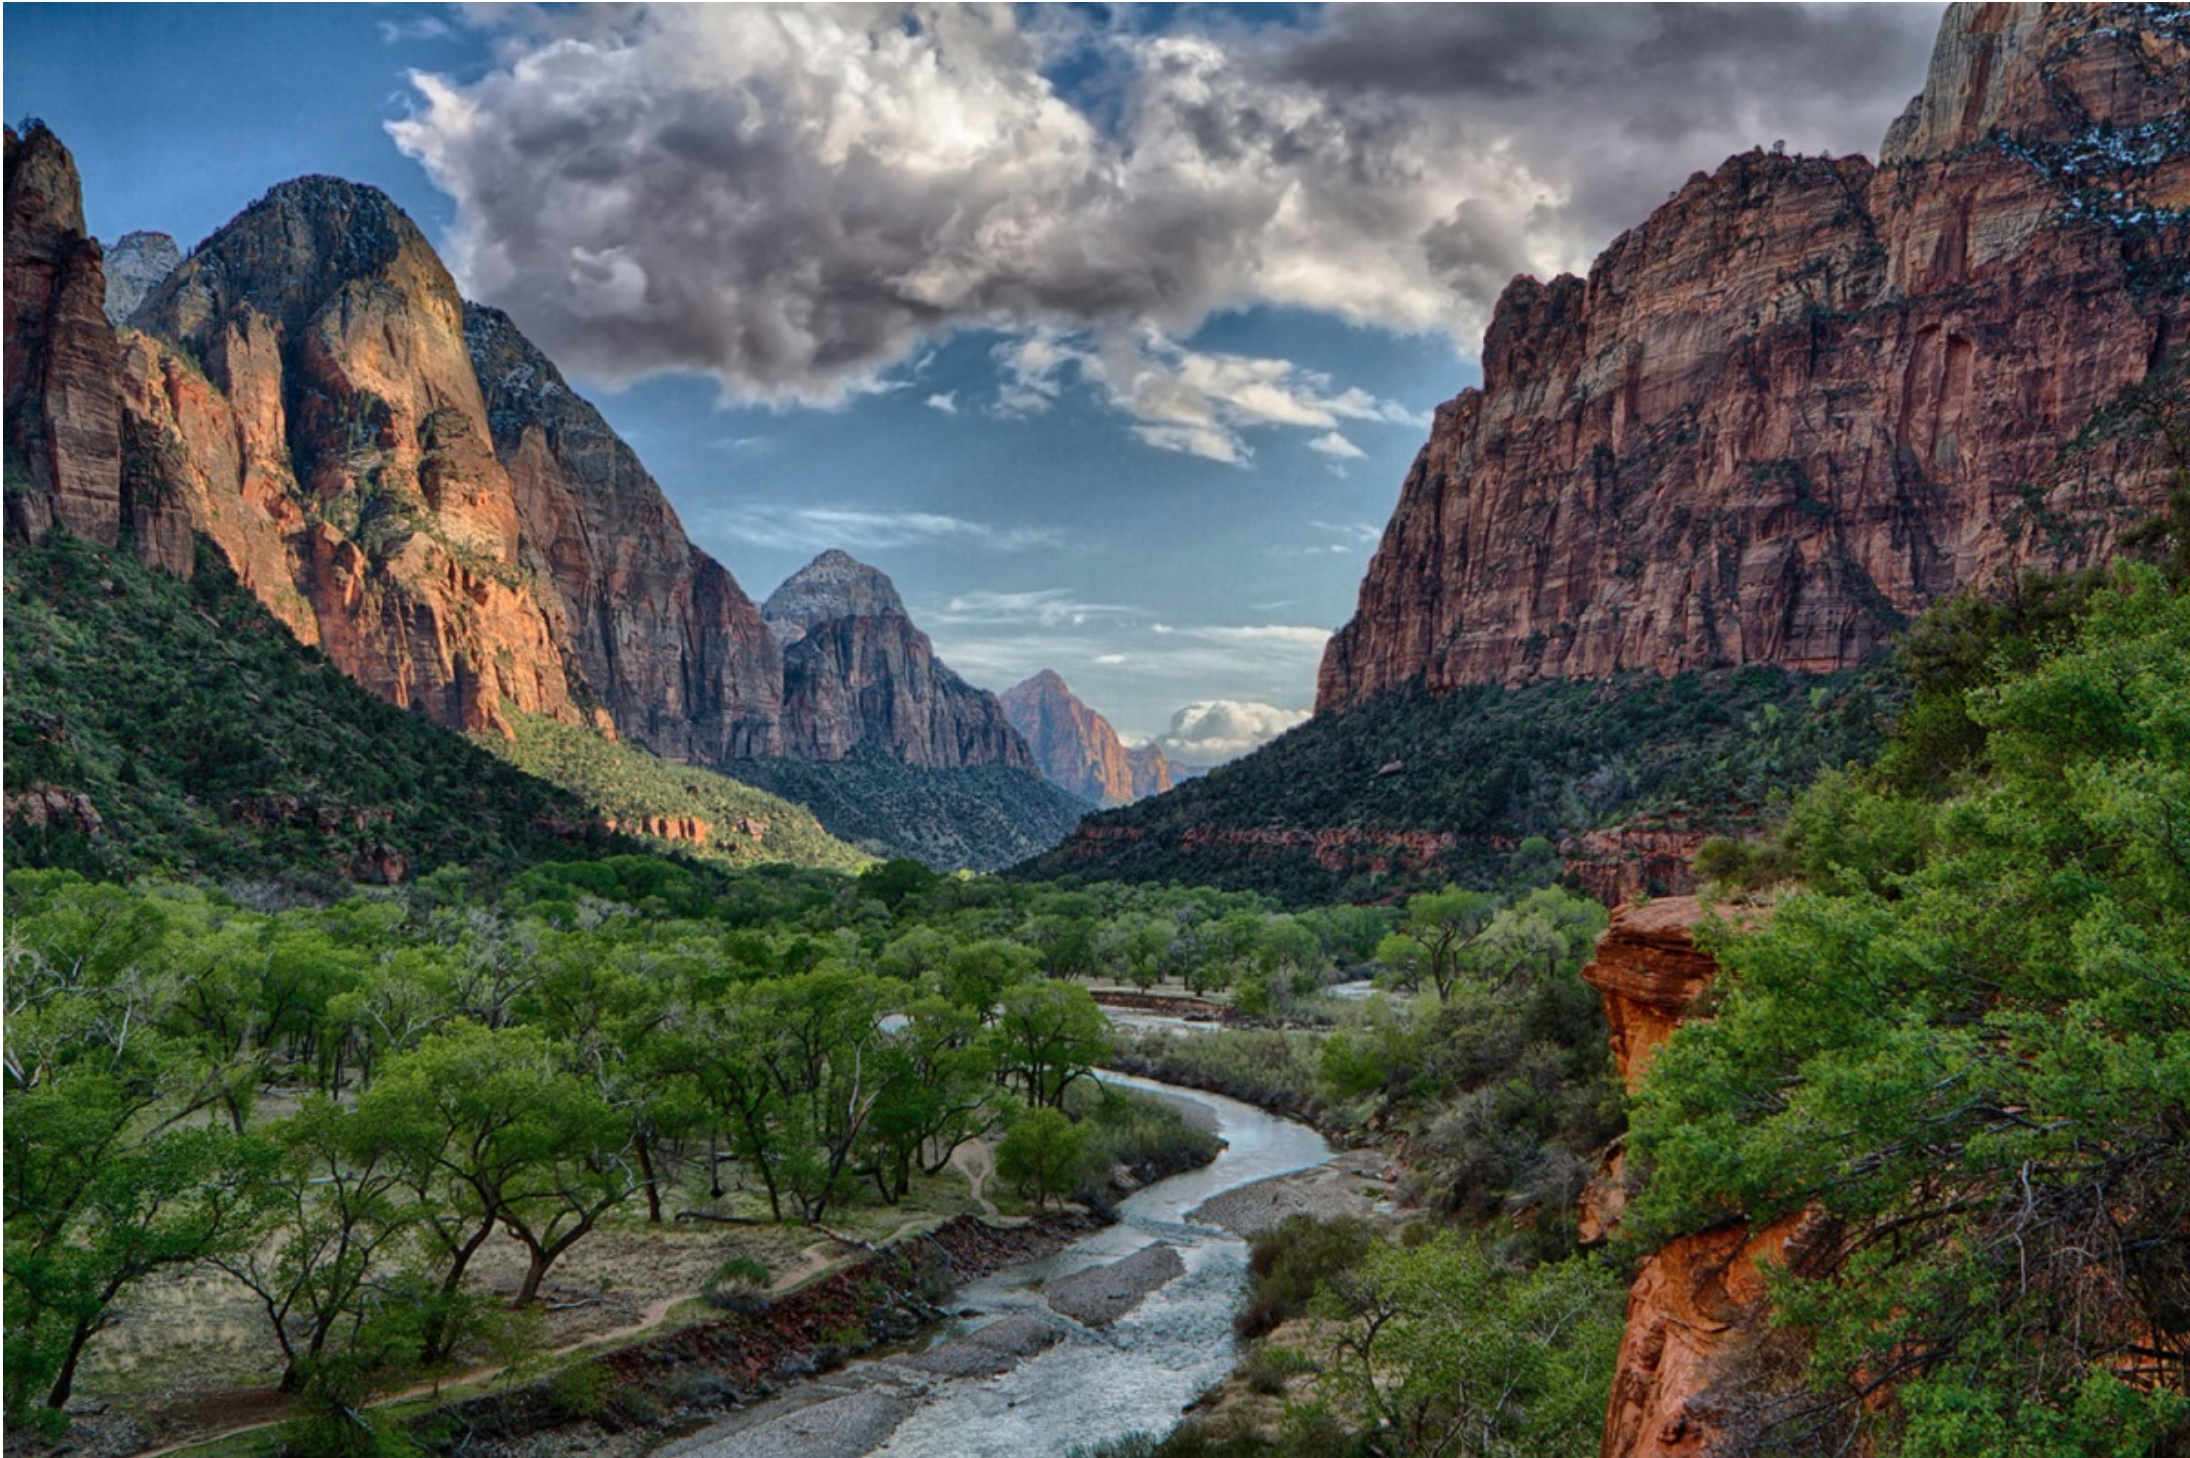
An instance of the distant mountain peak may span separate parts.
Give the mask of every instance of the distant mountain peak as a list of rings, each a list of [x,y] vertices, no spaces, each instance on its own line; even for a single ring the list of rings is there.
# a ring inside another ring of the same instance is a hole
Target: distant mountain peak
[[[872,617],[910,617],[891,579],[878,569],[861,562],[839,549],[832,548],[821,553],[778,587],[762,606],[762,617],[782,645],[795,644],[818,624],[845,618]]]
[[[1043,776],[1068,793],[1098,805],[1122,805],[1171,788],[1174,779],[1169,763],[1153,743],[1128,750],[1109,721],[1078,698],[1055,670],[1043,669],[998,697],[1008,720],[1028,742]]]

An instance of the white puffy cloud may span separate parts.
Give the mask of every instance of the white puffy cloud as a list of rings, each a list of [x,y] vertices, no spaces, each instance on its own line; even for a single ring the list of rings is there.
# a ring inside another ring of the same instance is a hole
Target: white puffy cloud
[[[1216,700],[1189,704],[1174,713],[1169,730],[1156,740],[1167,756],[1187,763],[1210,764],[1236,758],[1310,718],[1309,712],[1254,701]]]
[[[1338,431],[1334,430],[1308,441],[1308,448],[1340,460],[1361,459],[1366,455],[1362,450]]]
[[[925,405],[942,413],[956,415],[958,411],[955,391],[931,393],[926,399]]]
[[[837,401],[961,328],[1077,333],[1109,393],[1153,445],[1240,460],[1243,426],[1281,423],[1331,431],[1338,395],[1303,409],[1297,383],[1257,378],[1218,357],[1156,356],[1154,376],[1120,372],[1115,352],[1143,356],[1142,338],[1185,339],[1213,312],[1266,304],[1402,330],[1444,332],[1471,348],[1507,278],[1575,267],[1693,169],[1779,136],[1803,147],[1868,148],[1921,77],[1933,10],[1890,6],[1332,7],[1300,22],[1253,23],[1184,7],[1148,34],[1140,11],[1102,25],[1083,11],[976,6],[497,7],[498,63],[474,78],[414,73],[418,109],[389,130],[457,205],[451,260],[468,291],[504,306],[556,357],[611,383],[667,369],[712,371],[741,399]],[[1005,407],[1032,410],[1056,392],[1017,381]],[[1184,420],[1174,392],[1222,407]],[[1083,76],[1068,94],[1049,78]]]
[[[1282,426],[1325,430],[1355,455],[1362,454],[1332,428],[1343,420],[1422,427],[1427,423],[1396,401],[1380,399],[1356,387],[1338,389],[1329,375],[1280,358],[1191,350],[1157,330],[1107,328],[1074,336],[1043,328],[998,347],[994,355],[1003,371],[997,413],[1013,416],[1045,412],[1063,390],[1067,375],[1091,386],[1134,421],[1133,433],[1151,447],[1186,453],[1229,464],[1244,464],[1254,453],[1243,432],[1251,428]]]

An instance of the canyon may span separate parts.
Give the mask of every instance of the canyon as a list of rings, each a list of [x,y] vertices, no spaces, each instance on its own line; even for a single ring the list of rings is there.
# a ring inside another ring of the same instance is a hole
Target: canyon
[[[2069,569],[2106,558],[2126,527],[2157,508],[2174,465],[2161,444],[2123,418],[2147,380],[2181,349],[2190,320],[2180,261],[2190,246],[2190,127],[2183,108],[2190,33],[2179,12],[2057,5],[1956,7],[1946,19],[1926,86],[1872,160],[1747,153],[1703,174],[1601,254],[1586,278],[1514,279],[1500,300],[1482,346],[1483,383],[1440,407],[1362,586],[1357,614],[1330,642],[1318,677],[1318,712],[1337,714],[1415,678],[1432,688],[1765,664],[1821,674],[1865,663],[1907,619],[1956,589],[2025,569]]]
[[[417,227],[379,190],[323,176],[280,184],[183,257],[163,235],[131,234],[110,258],[85,231],[81,178],[60,139],[41,126],[7,137],[7,535],[32,542],[58,527],[187,578],[202,535],[276,619],[374,694],[455,730],[509,734],[508,710],[592,728],[670,759],[714,767],[782,756],[828,764],[863,753],[911,772],[984,767],[1034,777],[1035,759],[994,698],[941,664],[882,574],[833,552],[780,588],[767,617],[722,565],[695,545],[637,455],[502,311],[469,303]]]

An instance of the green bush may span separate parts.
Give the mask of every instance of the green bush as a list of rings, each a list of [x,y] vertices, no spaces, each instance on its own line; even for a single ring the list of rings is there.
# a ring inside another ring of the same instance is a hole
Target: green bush
[[[1296,1214],[1250,1239],[1248,1289],[1241,1309],[1234,1317],[1234,1328],[1242,1337],[1257,1338],[1306,1313],[1317,1291],[1332,1279],[1357,1267],[1369,1252],[1374,1238],[1367,1221],[1350,1217],[1327,1220]]]

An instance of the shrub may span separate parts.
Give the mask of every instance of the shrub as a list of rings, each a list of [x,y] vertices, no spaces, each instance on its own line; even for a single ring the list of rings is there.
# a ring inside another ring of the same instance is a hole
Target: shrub
[[[1304,1215],[1294,1215],[1251,1239],[1248,1294],[1233,1324],[1242,1337],[1261,1337],[1286,1321],[1305,1314],[1318,1288],[1331,1278],[1356,1267],[1368,1253],[1373,1239],[1369,1224],[1353,1216],[1323,1221]]]
[[[765,1265],[751,1258],[740,1256],[725,1261],[703,1290],[704,1299],[715,1307],[750,1315],[766,1310],[770,1303],[767,1293],[772,1276]]]

